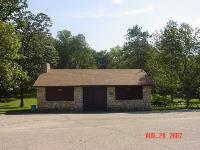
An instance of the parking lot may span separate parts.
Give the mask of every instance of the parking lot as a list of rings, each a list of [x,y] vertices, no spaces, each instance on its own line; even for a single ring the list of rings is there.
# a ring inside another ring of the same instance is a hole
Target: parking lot
[[[0,150],[75,150],[104,150],[139,150],[148,149],[155,150],[163,150],[168,149],[177,150],[181,149],[186,150],[188,149],[193,150],[200,150],[200,111],[194,111],[162,112],[151,112],[119,113],[97,113],[75,114],[38,114],[16,115],[0,115]]]

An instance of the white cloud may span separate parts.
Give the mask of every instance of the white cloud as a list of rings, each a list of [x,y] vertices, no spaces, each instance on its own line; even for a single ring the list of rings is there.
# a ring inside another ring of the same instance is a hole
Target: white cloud
[[[153,11],[154,10],[153,6],[149,6],[142,9],[140,9],[129,11],[124,11],[114,15],[118,16],[122,16],[135,15],[143,13],[148,13]]]
[[[117,5],[122,3],[124,1],[122,0],[112,0],[113,5],[114,4],[118,4]]]
[[[128,16],[137,15],[145,13],[149,13],[154,11],[154,7],[151,5],[149,5],[145,7],[140,9],[130,10],[126,11],[112,12],[107,11],[105,7],[103,6],[102,6],[95,10],[96,11],[83,12],[79,14],[68,15],[69,17],[84,18],[94,18],[111,17],[119,17]]]

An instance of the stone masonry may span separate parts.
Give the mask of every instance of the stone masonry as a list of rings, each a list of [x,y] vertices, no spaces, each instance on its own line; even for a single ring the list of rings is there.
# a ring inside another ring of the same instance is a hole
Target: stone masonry
[[[107,87],[107,107],[108,111],[128,111],[145,110],[151,110],[151,87],[149,86],[143,86],[143,99],[133,100],[116,100],[115,95],[115,87],[113,86],[111,87]]]
[[[56,111],[82,111],[83,105],[83,96],[82,87],[74,87],[74,101],[46,101],[45,99],[46,95],[45,88],[43,87],[38,87],[37,90],[38,107],[38,110],[41,111],[49,111],[47,110]]]
[[[115,95],[115,88],[114,86],[111,86],[107,87],[107,110],[110,111],[127,111],[146,110],[151,110],[151,87],[149,86],[143,86],[143,99],[133,100],[116,100]],[[83,109],[83,88],[81,87],[74,87],[74,101],[46,101],[45,99],[46,95],[45,91],[45,87],[38,87],[37,90],[38,107],[39,111],[45,111],[49,110],[58,111],[82,111]]]

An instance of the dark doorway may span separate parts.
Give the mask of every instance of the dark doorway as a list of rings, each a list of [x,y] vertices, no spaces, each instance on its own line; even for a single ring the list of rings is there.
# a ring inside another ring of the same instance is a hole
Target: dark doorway
[[[102,86],[97,86],[99,87],[84,87],[83,90],[83,107],[84,111],[106,111],[107,109],[107,88]]]

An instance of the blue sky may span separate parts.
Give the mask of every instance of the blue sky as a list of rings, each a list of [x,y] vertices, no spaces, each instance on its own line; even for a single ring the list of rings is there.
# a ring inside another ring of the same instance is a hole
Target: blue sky
[[[57,32],[66,29],[71,31],[75,35],[81,33],[85,35],[87,41],[92,48],[96,50],[108,50],[112,47],[123,44],[125,40],[125,36],[127,29],[137,24],[143,27],[144,30],[148,30],[151,34],[154,30],[158,30],[164,27],[164,26],[169,19],[175,20],[179,22],[186,22],[190,24],[194,27],[200,26],[200,10],[199,8],[200,4],[200,0],[29,0],[28,2],[30,10],[35,13],[43,12],[44,13],[51,17],[53,23],[53,27],[51,28],[51,32],[54,37],[56,37]]]

